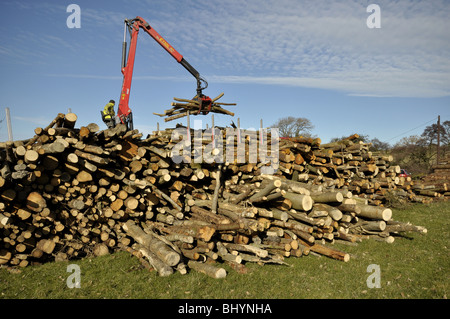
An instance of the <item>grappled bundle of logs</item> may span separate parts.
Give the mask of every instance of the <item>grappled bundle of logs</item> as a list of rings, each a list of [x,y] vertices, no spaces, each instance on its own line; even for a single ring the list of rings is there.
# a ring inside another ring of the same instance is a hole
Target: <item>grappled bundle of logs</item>
[[[225,94],[221,92],[221,94],[211,100],[211,101],[208,105],[204,105],[201,101],[197,96],[192,99],[188,99],[174,98],[175,102],[171,103],[172,108],[165,110],[163,114],[153,113],[154,114],[162,117],[167,116],[164,121],[166,122],[181,118],[190,115],[188,114],[196,115],[201,114],[205,115],[209,113],[209,112],[229,115],[234,117],[234,113],[227,110],[223,108],[224,105],[233,106],[237,103],[230,103],[216,102]]]
[[[137,130],[129,131],[122,125],[102,131],[95,123],[75,129],[75,114],[60,114],[45,128],[35,130],[36,135],[28,140],[1,144],[0,211],[0,264],[25,267],[30,264],[77,258],[89,255],[103,255],[119,249],[129,251],[147,267],[155,269],[162,276],[196,270],[218,279],[227,275],[221,264],[225,263],[238,272],[246,273],[247,262],[286,264],[284,258],[318,254],[348,262],[350,255],[331,246],[336,242],[356,243],[367,238],[391,243],[397,235],[410,231],[426,233],[426,229],[405,222],[395,221],[389,208],[377,206],[358,196],[371,188],[355,183],[377,174],[373,171],[382,166],[379,162],[372,169],[367,153],[349,153],[353,147],[361,151],[361,143],[347,146],[346,152],[319,144],[321,140],[302,138],[280,140],[278,160],[267,163],[248,161],[252,151],[247,137],[243,137],[246,162],[184,161],[178,163],[172,159],[181,140],[170,128],[145,138]],[[207,152],[212,135],[203,132],[200,151]],[[275,174],[262,174],[264,166],[278,164]],[[199,149],[191,148],[189,154],[198,159]],[[236,138],[222,145],[240,145]],[[358,163],[348,155],[364,157]],[[198,135],[191,131],[192,144]],[[219,150],[213,147],[211,153],[217,155]],[[386,166],[385,173],[392,174]]]

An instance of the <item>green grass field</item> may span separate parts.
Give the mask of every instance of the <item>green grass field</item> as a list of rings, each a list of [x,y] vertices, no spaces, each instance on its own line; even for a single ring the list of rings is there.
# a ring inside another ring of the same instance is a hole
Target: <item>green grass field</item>
[[[4,268],[0,269],[0,298],[5,299],[38,298],[42,299],[69,298],[168,299],[236,299],[316,299],[341,298],[362,299],[366,298],[387,299],[447,299],[450,285],[449,274],[450,267],[449,240],[450,202],[441,202],[428,205],[411,205],[401,210],[394,209],[393,219],[405,221],[428,228],[428,234],[407,233],[407,238],[398,236],[392,245],[367,239],[356,246],[334,244],[335,248],[348,252],[351,256],[350,261],[346,263],[327,258],[312,255],[285,259],[292,266],[247,264],[250,271],[246,274],[238,274],[225,265],[228,275],[223,279],[212,279],[204,275],[193,271],[185,275],[177,273],[168,277],[159,277],[156,272],[145,269],[136,258],[125,252],[119,252],[111,255],[74,261],[49,263],[39,266],[30,266],[15,273],[9,271]],[[80,266],[81,274],[81,288],[68,288],[66,282],[71,273],[66,271],[69,264],[76,264]],[[368,277],[373,274],[366,269],[372,264],[379,265],[381,288],[369,288],[367,284]]]

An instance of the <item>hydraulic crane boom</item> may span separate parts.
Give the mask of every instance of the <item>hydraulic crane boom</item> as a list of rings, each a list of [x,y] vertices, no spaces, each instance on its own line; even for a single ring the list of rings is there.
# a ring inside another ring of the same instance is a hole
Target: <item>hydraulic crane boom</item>
[[[199,72],[186,61],[181,54],[177,51],[154,29],[142,18],[139,16],[133,19],[126,19],[125,22],[124,39],[122,51],[122,67],[123,81],[119,104],[118,115],[122,123],[126,124],[129,129],[133,129],[132,113],[129,104],[129,100],[135,57],[138,34],[141,27],[146,32],[157,42],[179,63],[197,79],[197,98],[201,100],[202,103],[206,104],[211,103],[211,99],[202,94],[202,90],[207,87],[207,82],[200,76]],[[128,58],[126,58],[126,48],[127,44],[126,39],[126,30],[129,30],[131,37],[130,46],[128,54]]]

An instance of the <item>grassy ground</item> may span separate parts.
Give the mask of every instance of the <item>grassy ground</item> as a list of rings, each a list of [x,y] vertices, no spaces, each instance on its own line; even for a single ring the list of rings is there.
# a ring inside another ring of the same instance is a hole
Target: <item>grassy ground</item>
[[[409,221],[415,225],[425,226],[428,230],[428,234],[407,233],[408,238],[397,237],[393,244],[389,244],[367,240],[355,246],[335,244],[336,248],[350,253],[352,257],[348,263],[311,255],[299,258],[289,258],[285,260],[292,266],[247,264],[250,270],[249,274],[238,274],[225,265],[228,275],[225,279],[213,279],[193,271],[186,275],[175,274],[168,277],[158,277],[155,271],[150,272],[141,266],[136,258],[125,252],[119,252],[112,255],[75,261],[50,263],[39,266],[30,266],[14,274],[4,269],[0,269],[0,298],[10,299],[33,298],[97,298],[139,299],[144,298],[159,299],[163,298],[190,299],[248,299],[298,299],[311,298],[316,299],[331,298],[422,299],[447,299],[450,285],[449,272],[450,268],[449,249],[449,239],[450,203],[441,202],[429,205],[413,205],[401,210],[394,210],[393,218],[397,220]],[[81,288],[68,288],[66,282],[71,273],[67,271],[67,266],[74,263],[80,266],[81,274]],[[368,288],[367,279],[373,273],[366,270],[370,264],[380,265],[381,288]]]

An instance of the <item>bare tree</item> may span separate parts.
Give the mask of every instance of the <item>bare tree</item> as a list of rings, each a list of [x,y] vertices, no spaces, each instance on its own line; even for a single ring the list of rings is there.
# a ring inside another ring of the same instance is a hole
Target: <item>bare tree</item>
[[[439,126],[439,130],[437,124],[433,124],[429,126],[427,126],[421,136],[427,141],[429,145],[431,145],[437,143],[438,130],[440,134],[440,140],[443,145],[448,145],[450,141],[450,121],[445,121]]]
[[[309,136],[311,135],[310,131],[315,127],[313,126],[309,119],[298,117],[289,116],[280,119],[274,124],[270,127],[274,128],[278,128],[280,136],[285,137],[296,137],[301,135],[305,136]]]
[[[438,124],[434,124],[427,126],[421,136],[423,139],[424,144],[428,145],[428,147],[433,147],[431,146],[437,145],[437,140],[438,132],[439,130],[440,142],[440,146],[443,154],[445,154],[450,146],[450,121],[444,121],[438,128]]]
[[[378,138],[374,138],[370,140],[370,142],[372,145],[371,149],[374,151],[378,151],[387,152],[391,147],[389,143],[380,141]]]

